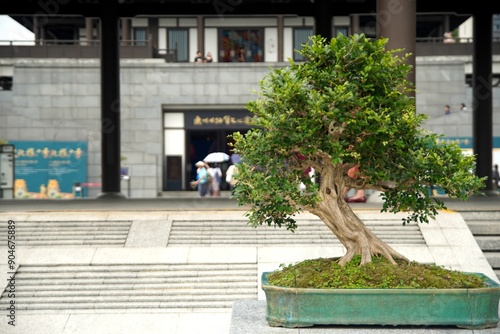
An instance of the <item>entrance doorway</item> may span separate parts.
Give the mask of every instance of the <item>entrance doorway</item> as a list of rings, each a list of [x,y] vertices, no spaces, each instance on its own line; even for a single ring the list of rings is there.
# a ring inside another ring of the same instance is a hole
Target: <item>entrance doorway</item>
[[[186,146],[188,151],[186,155],[189,160],[188,164],[191,168],[190,172],[188,171],[188,176],[186,179],[186,189],[190,189],[189,182],[196,179],[196,169],[195,165],[197,161],[202,161],[209,153],[218,152],[223,152],[231,156],[232,154],[232,146],[229,145],[233,140],[227,136],[237,131],[244,133],[248,130],[246,129],[234,129],[232,130],[193,130],[187,131],[187,144]],[[221,190],[230,190],[229,184],[225,183],[225,173],[227,169],[231,164],[231,160],[227,161],[208,164],[212,167],[219,167],[221,170],[223,175],[222,179]]]

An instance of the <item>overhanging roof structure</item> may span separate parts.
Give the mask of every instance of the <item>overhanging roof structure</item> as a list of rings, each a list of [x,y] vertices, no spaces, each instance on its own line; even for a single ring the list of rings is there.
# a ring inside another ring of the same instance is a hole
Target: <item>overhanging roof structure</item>
[[[79,15],[91,17],[97,17],[108,14],[112,14],[122,17],[131,17],[141,15],[173,15],[177,16],[188,15],[217,15],[221,16],[234,15],[258,15],[295,14],[303,16],[312,16],[318,14],[318,10],[323,10],[327,7],[335,16],[342,16],[357,13],[376,13],[377,1],[373,0],[15,0],[0,0],[0,13],[10,15]],[[500,1],[484,0],[464,1],[408,0],[394,1],[392,8],[396,11],[407,2],[416,1],[416,13],[438,13],[471,14],[478,12],[500,13]]]

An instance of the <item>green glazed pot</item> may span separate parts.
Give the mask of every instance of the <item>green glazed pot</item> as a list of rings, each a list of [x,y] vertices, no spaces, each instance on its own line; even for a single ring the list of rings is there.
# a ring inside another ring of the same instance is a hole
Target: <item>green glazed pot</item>
[[[389,325],[456,326],[469,329],[480,329],[496,327],[499,320],[498,314],[500,294],[500,285],[482,274],[476,274],[487,279],[486,283],[484,288],[467,289],[311,289],[279,287],[269,285],[267,276],[270,272],[263,272],[261,281],[267,302],[267,312],[266,319],[270,326],[291,328],[300,327],[310,327],[316,325]]]

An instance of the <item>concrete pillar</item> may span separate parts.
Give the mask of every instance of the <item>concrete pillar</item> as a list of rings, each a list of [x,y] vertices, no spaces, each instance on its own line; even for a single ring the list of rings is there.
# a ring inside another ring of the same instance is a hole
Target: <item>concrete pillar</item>
[[[403,0],[399,1],[387,0],[377,0],[377,37],[384,37],[388,38],[387,50],[401,48],[405,49],[399,54],[402,56],[407,53],[413,54],[407,60],[407,64],[412,66],[413,70],[408,75],[407,80],[415,84],[416,80],[415,70],[416,60],[415,54],[416,50],[416,1],[412,0]],[[414,92],[411,96],[415,97]]]
[[[473,90],[473,153],[477,156],[476,165],[476,175],[480,177],[488,177],[485,190],[496,194],[493,190],[492,177],[493,157],[492,159],[493,139],[492,126],[493,128],[492,86],[492,11],[485,10],[480,13],[473,14],[473,39],[474,43],[473,56],[473,72],[472,74]]]

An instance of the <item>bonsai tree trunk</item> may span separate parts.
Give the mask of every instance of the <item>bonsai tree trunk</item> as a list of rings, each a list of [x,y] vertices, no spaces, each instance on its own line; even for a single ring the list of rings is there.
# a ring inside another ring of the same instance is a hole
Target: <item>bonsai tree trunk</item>
[[[324,168],[319,193],[322,200],[313,207],[309,207],[308,211],[320,218],[346,248],[347,250],[346,254],[340,259],[339,264],[343,265],[350,261],[357,254],[361,255],[361,265],[371,262],[372,255],[381,255],[388,259],[391,263],[396,264],[394,258],[400,258],[409,261],[406,257],[400,254],[370,231],[356,215],[348,204],[344,201],[343,191],[344,187],[340,178],[336,178],[334,168]]]

